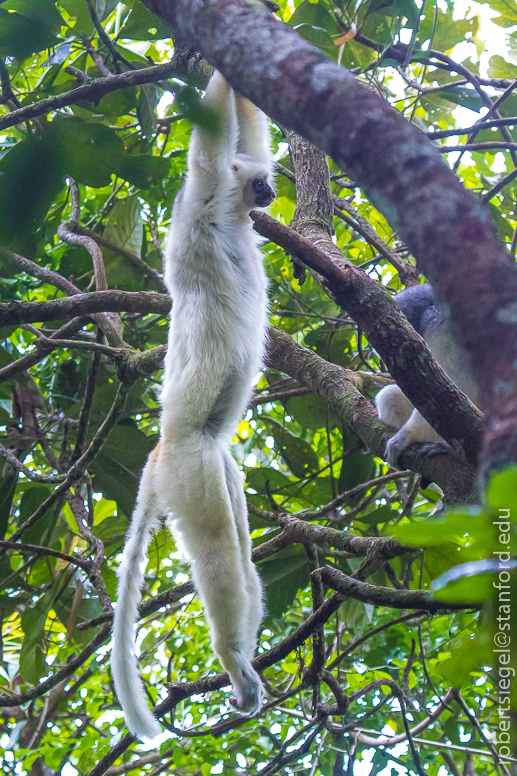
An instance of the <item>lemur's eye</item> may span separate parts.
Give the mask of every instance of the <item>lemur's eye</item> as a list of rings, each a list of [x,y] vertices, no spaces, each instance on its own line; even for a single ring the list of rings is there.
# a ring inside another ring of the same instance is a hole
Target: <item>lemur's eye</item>
[[[264,190],[266,185],[265,181],[262,179],[254,179],[252,183],[252,187],[255,192],[260,192]]]

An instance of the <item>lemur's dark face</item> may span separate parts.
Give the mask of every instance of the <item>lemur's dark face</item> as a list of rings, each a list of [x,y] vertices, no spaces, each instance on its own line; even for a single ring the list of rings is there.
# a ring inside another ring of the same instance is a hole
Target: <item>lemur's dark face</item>
[[[251,181],[251,186],[254,197],[254,206],[259,207],[266,207],[272,203],[276,196],[275,193],[264,178],[256,178]]]

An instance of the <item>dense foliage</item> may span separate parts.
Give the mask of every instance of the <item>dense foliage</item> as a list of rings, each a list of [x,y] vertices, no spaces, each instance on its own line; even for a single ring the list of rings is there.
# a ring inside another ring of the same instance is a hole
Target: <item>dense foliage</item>
[[[330,299],[317,278],[272,242],[263,251],[270,280],[271,322],[289,335],[283,367],[271,357],[235,436],[233,451],[244,472],[256,558],[265,589],[267,611],[259,652],[272,655],[264,674],[269,703],[258,719],[244,720],[229,712],[229,691],[211,690],[206,678],[222,672],[210,649],[208,630],[184,562],[167,530],[158,532],[150,548],[139,640],[142,672],[154,703],[166,698],[172,683],[189,683],[181,701],[163,720],[166,727],[159,751],[128,739],[109,673],[109,625],[116,588],[116,569],[146,456],[156,443],[159,425],[158,396],[167,325],[162,248],[174,199],[181,187],[192,123],[206,119],[198,103],[207,70],[172,49],[169,27],[137,0],[4,0],[0,4],[0,494],[1,739],[4,772],[17,774],[158,773],[190,774],[253,773],[353,774],[426,773],[432,776],[510,773],[501,756],[511,753],[499,723],[509,709],[492,650],[498,603],[490,598],[497,572],[493,552],[501,548],[495,514],[515,507],[516,473],[506,472],[493,480],[484,506],[439,513],[442,491],[412,472],[396,472],[367,448],[353,423],[351,406],[329,401],[328,363],[345,368],[339,375],[369,399],[387,382],[385,368],[352,319]],[[481,193],[510,252],[516,253],[517,217],[514,210],[517,151],[517,95],[517,5],[509,0],[472,7],[439,0],[417,7],[413,0],[302,0],[281,0],[278,16],[389,100],[398,111],[437,141],[465,185]],[[336,244],[348,260],[393,291],[402,288],[398,269],[415,267],[402,241],[354,183],[330,162]],[[273,126],[278,195],[270,215],[289,225],[295,212],[297,190],[286,134]],[[314,367],[319,394],[288,374],[290,341],[320,356]],[[332,594],[332,569],[346,585],[355,577],[377,587]],[[485,35],[507,28],[506,46],[490,56],[483,54]],[[141,72],[166,61],[176,53],[170,70]],[[432,584],[443,606],[427,594]],[[321,620],[308,620],[320,608]],[[327,577],[313,572],[327,566]]]

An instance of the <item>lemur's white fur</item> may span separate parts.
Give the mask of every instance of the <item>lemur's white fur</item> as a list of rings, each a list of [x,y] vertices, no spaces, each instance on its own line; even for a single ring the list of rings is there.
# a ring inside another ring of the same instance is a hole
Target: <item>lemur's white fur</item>
[[[210,625],[213,647],[232,682],[237,711],[252,715],[262,707],[263,684],[251,664],[263,611],[261,582],[251,559],[251,545],[241,473],[229,450],[230,439],[247,406],[253,379],[261,367],[267,316],[267,282],[257,237],[248,214],[254,206],[269,204],[274,194],[264,182],[273,176],[267,118],[247,100],[235,94],[217,71],[209,82],[204,102],[219,117],[219,131],[195,128],[189,147],[187,181],[174,206],[166,253],[166,282],[173,300],[162,394],[161,438],[145,466],[120,568],[113,632],[112,670],[116,691],[130,731],[139,738],[154,738],[162,731],[148,704],[135,653],[135,632],[147,547],[161,515],[168,517],[188,557],[194,581]],[[262,202],[254,190],[257,180],[262,188]]]

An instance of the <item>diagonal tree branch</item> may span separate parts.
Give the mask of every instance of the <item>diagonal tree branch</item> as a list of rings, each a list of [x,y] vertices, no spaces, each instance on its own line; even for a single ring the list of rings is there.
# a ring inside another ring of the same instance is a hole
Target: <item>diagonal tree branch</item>
[[[346,423],[352,427],[368,448],[379,457],[383,456],[386,442],[392,432],[388,426],[379,420],[371,403],[355,389],[344,368],[327,362],[313,351],[298,344],[289,335],[271,326],[268,334],[267,363],[293,377],[325,398]],[[449,503],[473,500],[476,492],[475,472],[473,467],[449,455],[428,457],[419,455],[418,450],[411,448],[406,449],[401,457],[401,465],[416,472],[441,486]]]
[[[433,598],[430,593],[420,590],[394,590],[366,583],[353,578],[330,566],[318,570],[324,583],[344,596],[378,606],[386,606],[399,609],[406,609],[410,608],[421,609],[431,612],[470,609],[479,609],[481,604],[458,602],[442,602]]]

